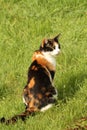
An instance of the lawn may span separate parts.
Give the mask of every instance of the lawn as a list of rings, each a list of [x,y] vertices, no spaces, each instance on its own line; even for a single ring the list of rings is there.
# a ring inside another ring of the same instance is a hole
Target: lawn
[[[61,54],[56,58],[57,62],[56,73],[54,83],[59,92],[57,103],[50,109],[44,113],[39,113],[34,116],[27,119],[25,123],[20,120],[14,125],[7,126],[3,124],[0,124],[0,130],[68,130],[77,130],[87,130],[87,120],[82,120],[81,117],[87,117],[87,1],[85,0],[32,0],[34,1],[28,0],[1,0],[0,3],[0,117],[4,116],[7,118],[12,117],[13,115],[21,113],[25,108],[22,102],[22,91],[25,85],[26,85],[28,68],[31,63],[32,55],[35,50],[39,48],[40,45],[43,38],[51,38],[61,32],[60,42],[61,46]]]

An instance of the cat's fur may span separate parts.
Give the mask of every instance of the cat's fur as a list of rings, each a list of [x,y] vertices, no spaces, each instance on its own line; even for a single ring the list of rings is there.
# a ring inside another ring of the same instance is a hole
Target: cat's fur
[[[58,34],[57,36],[52,39],[45,39],[43,40],[41,45],[39,49],[34,52],[32,59],[32,63],[29,68],[28,75],[28,80],[26,86],[24,87],[23,94],[23,102],[25,103],[26,107],[25,112],[22,113],[18,115],[14,116],[10,119],[6,120],[3,116],[3,118],[1,118],[1,122],[6,124],[15,123],[19,118],[23,120],[30,115],[34,114],[36,112],[40,111],[44,111],[53,106],[51,105],[54,104],[56,100],[57,95],[57,91],[54,86],[53,83],[54,76],[56,68],[56,62],[55,57],[60,51],[60,45],[58,40],[59,36]]]

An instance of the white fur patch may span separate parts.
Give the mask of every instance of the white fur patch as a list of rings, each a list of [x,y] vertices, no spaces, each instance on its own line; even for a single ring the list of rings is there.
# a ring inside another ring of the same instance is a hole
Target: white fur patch
[[[60,52],[60,50],[57,44],[56,43],[55,48],[53,51],[43,52],[42,52],[45,58],[51,63],[55,66],[56,66],[56,61],[55,56],[59,54]]]
[[[55,57],[50,54],[50,52],[43,52],[43,54],[46,60],[53,64],[55,66],[56,66],[56,62]]]
[[[23,95],[23,102],[26,106],[27,105],[27,101],[26,103],[25,99]]]
[[[50,51],[51,55],[53,55],[54,56],[59,54],[60,52],[60,50],[57,44],[56,43],[55,48],[51,53]]]
[[[48,104],[48,105],[40,109],[42,110],[39,111],[43,112],[47,110],[53,106],[53,104]]]

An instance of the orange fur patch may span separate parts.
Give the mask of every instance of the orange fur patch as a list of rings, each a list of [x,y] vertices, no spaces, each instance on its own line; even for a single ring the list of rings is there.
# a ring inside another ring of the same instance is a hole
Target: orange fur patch
[[[46,94],[44,95],[49,96],[50,94],[50,92],[46,92]]]
[[[39,99],[42,99],[42,94],[38,93],[37,96]]]
[[[28,85],[29,88],[33,88],[35,84],[34,76],[30,81]]]
[[[48,61],[46,59],[43,54],[39,51],[36,51],[33,55],[32,60],[34,61],[35,60],[39,63],[37,64],[41,64],[41,65],[46,67],[50,70],[56,71],[55,70],[55,68],[53,64],[52,64]]]
[[[30,69],[37,71],[38,70],[36,66],[32,66],[32,68]]]
[[[39,111],[37,106],[39,103],[39,101],[34,98],[32,98],[28,105],[29,105],[29,106],[28,110],[32,112]],[[37,104],[37,105],[36,106],[36,104]]]

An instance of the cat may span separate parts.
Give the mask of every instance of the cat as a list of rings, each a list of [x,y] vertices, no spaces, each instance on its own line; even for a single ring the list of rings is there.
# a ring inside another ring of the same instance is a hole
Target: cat
[[[39,111],[43,112],[52,107],[53,104],[55,104],[58,95],[57,90],[54,86],[53,82],[56,69],[56,61],[55,56],[59,54],[60,52],[60,51],[59,34],[58,35],[52,39],[44,39],[41,44],[38,50],[35,51],[32,57],[32,62],[29,68],[28,73],[28,80],[26,85],[23,90],[23,101],[26,107],[24,112],[18,115],[16,115],[11,118],[7,120],[3,117],[0,119],[1,123],[10,124],[14,124],[18,119],[22,119],[24,122],[26,118],[27,117],[34,114],[34,113]]]

